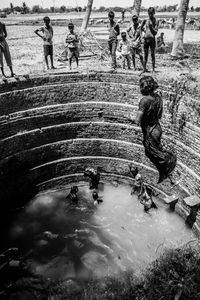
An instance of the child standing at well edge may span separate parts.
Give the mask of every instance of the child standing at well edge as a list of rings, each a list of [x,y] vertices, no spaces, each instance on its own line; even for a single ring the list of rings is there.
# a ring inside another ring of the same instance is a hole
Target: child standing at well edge
[[[53,62],[53,40],[52,42],[53,36],[53,29],[51,25],[50,24],[50,19],[47,15],[43,20],[44,20],[44,26],[40,27],[42,28],[37,29],[34,31],[37,35],[43,39],[44,43],[44,51],[45,61],[47,69],[49,69],[48,56],[50,56],[51,68],[51,69],[55,69]],[[42,32],[42,36],[40,33],[38,32]]]
[[[121,35],[122,39],[119,44],[119,51],[120,51],[122,55],[122,59],[123,69],[125,69],[126,61],[127,61],[128,70],[129,69],[131,68],[130,57],[130,43],[127,39],[127,37],[126,32],[122,32]]]
[[[72,60],[74,56],[75,58],[78,69],[79,63],[79,54],[78,43],[79,41],[78,36],[74,31],[74,25],[71,21],[68,25],[69,33],[68,33],[65,41],[67,45],[68,51],[68,55],[69,65],[70,71],[72,67]]]
[[[112,66],[110,66],[114,69],[116,69],[117,65],[116,58],[116,53],[118,41],[118,37],[120,33],[120,29],[119,26],[114,20],[115,15],[113,11],[109,11],[108,15],[109,21],[108,29],[109,33],[108,45],[112,60]]]

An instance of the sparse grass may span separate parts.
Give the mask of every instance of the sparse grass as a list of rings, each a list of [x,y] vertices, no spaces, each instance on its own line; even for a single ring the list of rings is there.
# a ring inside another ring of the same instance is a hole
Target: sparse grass
[[[43,43],[41,39],[34,34],[34,30],[41,25],[37,24],[30,26],[21,25],[15,26],[13,25],[7,26],[8,36],[7,40],[10,47],[13,63],[14,70],[16,74],[36,74],[44,71],[43,63],[44,65],[43,48]],[[178,76],[181,73],[187,73],[191,75],[194,82],[199,73],[200,57],[199,52],[199,43],[193,43],[185,44],[186,52],[192,56],[182,62],[172,61],[170,55],[174,33],[174,30],[165,30],[166,40],[168,47],[167,52],[162,54],[156,53],[156,64],[158,73],[156,73],[157,80],[167,81]],[[58,62],[58,53],[61,53],[65,47],[65,43],[64,43],[67,32],[67,19],[66,22],[66,26],[54,26],[54,56],[55,66],[59,69],[62,64]],[[84,72],[88,69],[97,70],[110,70],[110,59],[104,61],[92,58],[89,60],[80,61],[80,66],[79,70]],[[107,49],[107,36],[104,34],[103,39],[99,40],[99,41],[105,50]],[[104,25],[101,24],[101,27],[96,28],[97,32],[107,32]],[[199,32],[191,32],[193,40]],[[151,58],[149,57],[148,69],[151,70]],[[136,66],[140,66],[140,63],[137,58]],[[89,49],[84,49],[84,54],[89,51]],[[8,71],[5,65],[6,74]],[[135,73],[139,75],[141,71]],[[189,32],[184,34],[188,36]],[[41,15],[39,19],[43,19]],[[123,25],[128,27],[128,24]]]

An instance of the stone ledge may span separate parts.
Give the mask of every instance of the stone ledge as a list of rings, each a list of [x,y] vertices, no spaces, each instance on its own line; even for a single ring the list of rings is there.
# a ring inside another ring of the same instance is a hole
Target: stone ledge
[[[195,234],[199,239],[200,237],[200,210],[198,210],[195,223],[193,225],[192,229]]]
[[[189,208],[188,208],[184,206],[183,207],[182,201],[178,201],[176,205],[175,206],[175,211],[186,221],[189,215],[190,215],[190,211]]]
[[[182,202],[178,202],[175,207],[175,209],[179,215],[183,216],[182,217],[190,227],[193,227],[196,221],[196,219],[199,207],[200,207],[200,198],[195,195],[191,196],[184,198]],[[194,226],[198,226],[198,222],[197,224]]]
[[[188,197],[183,199],[183,202],[188,206],[191,208],[200,207],[200,198],[196,195],[192,195],[194,196],[190,196]]]
[[[179,199],[179,196],[174,194],[173,195],[165,197],[164,200],[164,202],[170,206],[170,208],[175,209],[175,205],[176,205]]]
[[[1,159],[25,150],[37,147],[43,145],[59,141],[61,140],[81,138],[101,138],[114,139],[142,144],[142,136],[137,133],[141,131],[139,127],[124,124],[104,122],[80,122],[78,123],[72,123],[62,124],[46,127],[39,129],[27,132],[23,132],[14,136],[5,139],[0,141],[0,153]]]

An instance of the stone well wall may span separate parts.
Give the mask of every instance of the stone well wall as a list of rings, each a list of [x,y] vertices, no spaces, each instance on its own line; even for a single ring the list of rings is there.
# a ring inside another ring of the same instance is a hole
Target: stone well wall
[[[163,184],[157,185],[158,174],[154,167],[145,156],[142,141],[141,129],[130,121],[136,114],[140,97],[138,82],[138,77],[121,73],[117,74],[100,73],[76,74],[53,74],[28,78],[15,82],[0,85],[0,150],[1,190],[0,195],[2,203],[25,194],[30,190],[29,186],[34,187],[34,191],[60,187],[74,180],[83,180],[83,171],[85,166],[91,165],[100,167],[103,178],[130,179],[130,175],[128,171],[128,164],[132,162],[143,167],[142,171],[147,181],[166,194],[170,194],[171,190],[167,180]],[[164,105],[164,113],[162,122],[164,143],[177,151],[178,161],[176,172],[177,177],[183,175],[180,183],[182,196],[193,194],[199,194],[200,172],[200,117],[199,102],[189,94],[180,95],[172,87],[160,84],[160,91],[163,97]],[[181,132],[179,126],[183,111],[186,115],[186,124]]]

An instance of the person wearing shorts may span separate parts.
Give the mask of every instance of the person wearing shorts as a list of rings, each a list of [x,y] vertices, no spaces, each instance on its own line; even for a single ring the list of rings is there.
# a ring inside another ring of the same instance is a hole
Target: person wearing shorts
[[[78,69],[79,63],[79,54],[78,43],[79,41],[78,36],[74,31],[74,25],[73,23],[69,23],[68,26],[69,32],[66,38],[66,42],[68,50],[68,55],[69,65],[70,71],[72,68],[72,60],[74,56],[75,58]]]
[[[137,55],[138,55],[143,68],[144,68],[144,63],[143,59],[142,50],[141,43],[142,45],[141,36],[141,31],[138,20],[138,16],[135,14],[133,14],[132,18],[132,22],[131,26],[127,29],[127,33],[131,41],[131,53],[134,70],[136,70],[135,57]]]
[[[120,33],[120,28],[119,26],[114,20],[115,15],[113,11],[109,11],[108,16],[109,20],[108,29],[109,33],[108,46],[111,56],[112,61],[111,65],[112,69],[116,69],[117,65],[116,58],[116,53],[118,42],[118,37]]]
[[[50,19],[47,15],[43,20],[45,25],[40,28],[35,30],[34,32],[40,37],[43,39],[44,43],[43,48],[44,46],[44,53],[45,61],[47,69],[49,69],[48,56],[50,56],[51,68],[51,69],[55,69],[53,62],[53,40],[52,42],[53,36],[53,29],[51,25],[50,24]],[[40,33],[38,32],[42,32],[42,36]]]
[[[7,33],[5,24],[0,22],[0,65],[2,76],[3,81],[6,77],[4,72],[3,55],[5,59],[8,67],[10,68],[11,73],[11,77],[14,77],[15,75],[13,71],[11,57],[9,49],[9,47],[6,41]]]
[[[145,34],[144,35],[144,72],[148,71],[147,70],[147,67],[146,69],[148,59],[149,49],[151,50],[152,65],[153,71],[154,73],[155,71],[155,57],[156,41],[155,37],[158,31],[158,25],[159,25],[154,16],[155,14],[155,9],[152,7],[151,6],[148,10],[149,19],[143,21],[141,26],[141,30],[144,30]]]
[[[126,32],[122,32],[121,35],[122,39],[119,44],[119,53],[120,51],[122,55],[122,59],[123,69],[125,69],[126,62],[127,62],[127,66],[129,70],[131,68],[130,51],[130,43],[127,39],[127,37]]]

